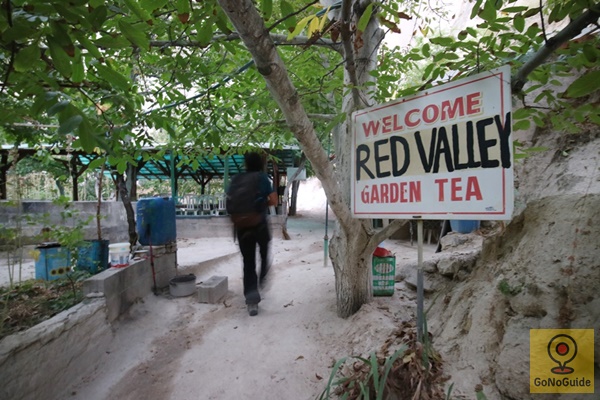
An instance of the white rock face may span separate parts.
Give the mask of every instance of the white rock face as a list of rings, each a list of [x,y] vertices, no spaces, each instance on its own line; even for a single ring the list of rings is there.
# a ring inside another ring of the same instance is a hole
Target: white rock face
[[[535,155],[516,166],[519,179],[518,213],[500,234],[487,238],[483,243],[480,257],[464,279],[452,279],[446,287],[443,300],[436,300],[428,316],[436,347],[442,354],[457,391],[471,395],[475,385],[482,384],[487,398],[529,399],[529,329],[550,328],[597,328],[600,323],[598,291],[600,280],[600,184],[598,179],[600,162],[600,134],[597,130],[575,135],[552,133],[539,134],[532,144],[552,149]],[[437,267],[440,274],[450,277],[461,267],[456,256],[438,260]],[[444,240],[444,251],[461,253],[467,244],[467,238],[449,235]],[[600,366],[600,346],[595,346],[595,363]],[[569,395],[544,395],[550,399],[567,399]],[[564,153],[565,146],[569,147],[568,155]]]

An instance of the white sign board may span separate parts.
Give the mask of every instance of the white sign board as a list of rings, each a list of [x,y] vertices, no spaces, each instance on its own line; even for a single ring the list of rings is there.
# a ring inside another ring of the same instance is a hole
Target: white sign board
[[[360,218],[374,218],[403,219],[415,217],[427,219],[499,220],[511,218],[514,199],[511,113],[510,66],[500,68],[442,85],[400,100],[353,112],[352,205],[353,216]]]
[[[293,167],[288,167],[286,173],[289,180],[294,174],[295,174],[298,169],[299,168]],[[299,180],[298,181],[302,180],[306,180],[306,168],[303,168],[302,170],[296,178],[295,180]]]

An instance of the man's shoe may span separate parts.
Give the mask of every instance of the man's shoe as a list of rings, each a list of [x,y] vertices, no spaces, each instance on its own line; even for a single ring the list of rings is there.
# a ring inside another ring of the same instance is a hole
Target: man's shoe
[[[258,313],[258,304],[248,304],[247,308],[250,316],[256,316]]]

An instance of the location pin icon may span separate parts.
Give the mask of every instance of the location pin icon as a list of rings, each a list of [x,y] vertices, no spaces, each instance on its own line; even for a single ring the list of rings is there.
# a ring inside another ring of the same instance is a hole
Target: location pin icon
[[[565,366],[574,359],[577,354],[577,345],[575,341],[571,336],[564,334],[560,334],[553,337],[548,344],[548,354],[551,359],[558,364],[558,367],[551,368],[551,372],[558,374],[570,374],[574,372],[574,368]]]

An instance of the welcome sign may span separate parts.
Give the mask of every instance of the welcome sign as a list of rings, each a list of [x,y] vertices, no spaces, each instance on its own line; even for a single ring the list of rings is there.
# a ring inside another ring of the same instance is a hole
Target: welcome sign
[[[387,104],[379,105],[353,113],[352,196],[353,216],[361,218],[398,218],[499,220],[510,219],[513,209],[513,169],[510,80],[510,66],[506,66],[446,84]]]

